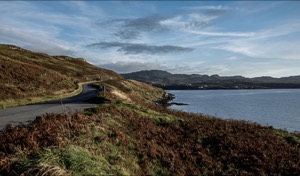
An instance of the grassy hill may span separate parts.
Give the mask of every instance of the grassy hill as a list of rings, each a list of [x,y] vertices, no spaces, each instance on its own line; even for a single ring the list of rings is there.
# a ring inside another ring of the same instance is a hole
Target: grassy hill
[[[0,83],[1,87],[0,98],[0,104],[1,106],[12,104],[15,102],[30,102],[45,97],[51,97],[74,91],[78,87],[77,83],[80,82],[95,80],[100,80],[119,79],[123,77],[112,71],[100,68],[90,64],[83,59],[73,58],[65,56],[50,56],[46,54],[38,53],[29,51],[16,46],[8,45],[0,45]]]
[[[82,60],[77,60],[66,57],[54,57],[28,51],[12,46],[3,46],[1,57],[1,71],[7,75],[9,79],[1,75],[1,79],[8,81],[7,86],[21,85],[14,88],[23,92],[29,91],[24,97],[31,95],[29,87],[33,90],[40,82],[42,87],[36,87],[40,91],[53,84],[58,84],[50,89],[57,92],[71,90],[77,81],[84,81],[98,78],[103,80],[93,85],[99,88],[99,94],[93,100],[99,107],[83,110],[75,113],[47,114],[37,118],[27,125],[12,126],[8,124],[4,130],[0,131],[0,176],[9,175],[37,175],[41,176],[90,175],[300,175],[300,134],[277,129],[243,121],[231,120],[224,120],[209,116],[167,109],[153,103],[153,99],[158,99],[164,94],[164,90],[136,81],[123,79],[113,72],[94,67]],[[73,65],[65,73],[62,66],[56,69],[53,63],[68,63],[68,59]],[[88,76],[83,69],[75,65],[85,65],[91,69]],[[45,62],[33,58],[30,54],[45,58]],[[17,55],[21,55],[15,58],[28,58],[23,61],[6,55]],[[83,70],[77,76],[72,70]],[[52,63],[54,68],[49,69]],[[46,74],[44,79],[41,73]],[[47,78],[49,73],[52,79]],[[55,86],[61,85],[60,89]],[[98,71],[102,74],[97,75]]]

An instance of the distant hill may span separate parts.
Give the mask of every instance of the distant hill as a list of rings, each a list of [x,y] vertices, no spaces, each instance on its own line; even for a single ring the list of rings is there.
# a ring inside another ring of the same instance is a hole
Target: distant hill
[[[0,102],[7,102],[22,99],[33,99],[39,97],[45,97],[64,93],[72,91],[77,88],[77,83],[79,82],[95,80],[119,79],[123,77],[112,71],[100,68],[90,64],[81,58],[73,58],[66,56],[50,56],[46,54],[29,51],[16,46],[0,44],[0,84],[1,88],[0,97]]]
[[[295,76],[279,78],[265,77],[248,78],[240,76],[228,76],[210,75],[189,74],[172,74],[166,71],[156,70],[147,70],[125,74],[121,74],[127,79],[132,79],[157,86],[166,89],[248,89],[271,88],[300,88],[300,76]]]

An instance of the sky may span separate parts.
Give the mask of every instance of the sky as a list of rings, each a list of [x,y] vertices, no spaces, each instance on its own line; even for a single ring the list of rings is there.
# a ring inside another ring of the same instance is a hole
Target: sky
[[[144,70],[163,70],[179,74],[200,74],[228,76],[240,75],[247,77],[269,76],[276,77],[282,77],[296,75],[300,75],[300,1],[0,1],[0,43],[17,45],[26,49],[51,55],[64,55],[83,58],[94,65],[113,70],[119,73],[126,73]]]

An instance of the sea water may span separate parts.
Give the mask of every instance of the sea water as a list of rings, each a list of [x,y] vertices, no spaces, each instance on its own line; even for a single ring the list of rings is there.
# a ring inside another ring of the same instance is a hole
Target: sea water
[[[185,106],[178,106],[174,105],[170,108],[216,116],[225,119],[231,119],[244,120],[257,123],[262,125],[271,126],[275,128],[285,129],[292,132],[296,131],[300,132],[300,89],[257,89],[255,90],[170,90],[166,92],[173,93],[176,97],[173,101],[180,103],[185,103],[190,104]]]

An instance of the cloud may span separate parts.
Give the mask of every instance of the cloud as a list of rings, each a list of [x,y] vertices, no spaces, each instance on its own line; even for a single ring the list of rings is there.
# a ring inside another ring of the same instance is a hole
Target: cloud
[[[196,13],[189,13],[187,14],[181,14],[161,21],[160,24],[165,27],[171,29],[178,29],[187,32],[187,30],[201,30],[207,27],[212,25],[214,20],[218,18],[218,15],[208,15]]]
[[[222,5],[211,5],[206,6],[202,6],[186,7],[181,8],[183,9],[187,12],[180,14],[182,21],[185,25],[186,27],[193,26],[195,27],[192,29],[202,29],[202,28],[210,26],[214,24],[216,20],[223,16],[229,12],[234,10],[233,8]],[[202,24],[200,25],[192,25],[194,24]]]
[[[222,15],[232,10],[235,10],[232,8],[227,6],[221,5],[212,5],[210,6],[202,6],[188,7],[182,8],[185,9],[195,11],[199,11],[199,10],[204,12],[205,14],[212,15]]]
[[[51,38],[42,33],[40,33],[33,31],[25,31],[21,29],[9,28],[5,28],[0,26],[0,40],[5,43],[12,44],[18,43],[18,45],[27,49],[38,52],[46,53],[52,55],[65,55],[74,56],[76,52],[71,49],[70,48],[67,44],[68,43],[55,39]]]
[[[291,35],[295,36],[299,35],[300,29],[300,21],[292,21],[292,22],[284,24],[280,26],[276,26],[272,28],[259,31],[255,32],[252,37],[252,33],[238,33],[234,36],[242,36],[245,34],[245,38],[237,38],[226,41],[228,42],[219,43],[214,46],[210,47],[216,49],[224,50],[235,53],[242,54],[246,56],[254,58],[267,59],[281,59],[296,60],[300,60],[300,52],[297,48],[299,45],[299,40],[297,40],[297,37],[294,37],[294,39],[286,38],[285,37]]]
[[[222,15],[228,11],[225,8],[221,9],[216,8],[214,9],[208,9],[204,12],[195,12],[191,10],[175,14],[169,16],[155,15],[151,15],[139,18],[127,18],[111,19],[98,22],[97,24],[102,27],[105,26],[109,28],[114,31],[113,35],[123,40],[139,39],[146,33],[152,33],[157,32],[161,33],[163,32],[178,31],[178,30],[187,32],[187,30],[200,30],[213,25],[213,21],[217,19]]]
[[[74,3],[54,2],[41,3],[35,2],[26,2],[22,1],[13,3],[6,2],[0,10],[3,14],[0,23],[0,42],[16,45],[34,51],[45,53],[52,55],[63,55],[76,56],[76,54],[80,54],[78,46],[81,45],[77,43],[87,40],[87,36],[92,34],[93,36],[91,25],[93,20],[90,16],[95,13],[95,9],[88,11],[87,8],[80,11],[87,13],[83,14],[78,11],[78,5],[75,6]],[[44,8],[56,4],[62,8]],[[73,10],[68,9],[72,6]],[[85,4],[77,2],[79,4],[83,5]],[[71,12],[69,13],[63,13],[65,12]]]
[[[143,32],[147,33],[152,32],[160,32],[168,30],[162,25],[159,23],[163,20],[167,18],[162,16],[156,15],[151,15],[149,16],[138,18],[122,18],[112,19],[101,21],[97,23],[100,27],[105,26],[111,29],[117,31],[113,33],[113,35],[118,37],[123,40],[127,40],[140,38]]]
[[[253,58],[270,59],[277,59],[296,60],[300,60],[300,52],[297,46],[299,46],[300,42],[288,42],[284,41],[272,42],[267,41],[257,42],[250,41],[252,42],[238,42],[224,46],[219,47],[219,49],[221,49],[245,55]]]
[[[277,26],[271,27],[272,28],[262,30],[257,32],[257,34],[252,39],[256,40],[261,39],[268,39],[276,37],[278,37],[291,34],[293,33],[300,32],[300,22],[297,18],[297,20],[292,20],[286,23],[281,24]]]
[[[167,45],[157,46],[144,44],[134,43],[111,42],[110,42],[98,42],[100,43],[95,43],[88,45],[87,46],[87,47],[96,48],[103,48],[101,49],[110,48],[119,48],[118,50],[119,52],[123,52],[125,54],[159,54],[176,53],[189,52],[193,50],[193,48],[182,47],[180,46]]]
[[[230,61],[236,61],[240,59],[236,56],[231,56],[226,58],[225,59],[225,60]]]
[[[128,73],[145,70],[162,70],[167,71],[174,74],[209,74],[209,75],[222,73],[226,73],[229,69],[227,66],[223,65],[218,65],[205,67],[201,69],[197,67],[193,67],[186,65],[176,66],[172,66],[168,65],[168,66],[162,64],[150,62],[124,62],[119,62],[103,64],[99,65],[99,66],[104,68],[113,70],[119,73]]]
[[[184,9],[199,10],[226,10],[230,9],[229,7],[222,5],[208,5],[206,6],[201,6],[185,7]]]
[[[220,74],[225,75],[223,74],[227,72],[231,69],[227,68],[229,67],[225,65],[215,65],[213,66],[208,66],[201,69],[198,68],[198,70],[195,70],[194,73],[201,74],[210,74],[208,75],[216,74]]]
[[[253,32],[210,32],[198,31],[194,31],[190,30],[191,33],[194,33],[200,35],[208,36],[223,37],[251,37],[255,36],[255,33]]]
[[[122,62],[123,61],[119,62],[113,63],[102,64],[98,66],[113,70],[119,73],[129,73],[144,70],[165,70],[168,68],[165,66],[163,66],[159,64],[155,63],[145,62],[147,63],[137,62]]]
[[[125,30],[120,30],[113,34],[123,40],[138,39],[141,33],[139,31],[127,29],[123,29]]]
[[[150,31],[157,30],[161,30],[164,28],[160,25],[160,21],[161,21],[167,18],[162,16],[152,15],[154,16],[148,16],[140,18],[132,19],[123,19],[125,20],[120,19],[117,21],[123,21],[124,24],[123,25],[124,28],[127,28],[140,31]]]

